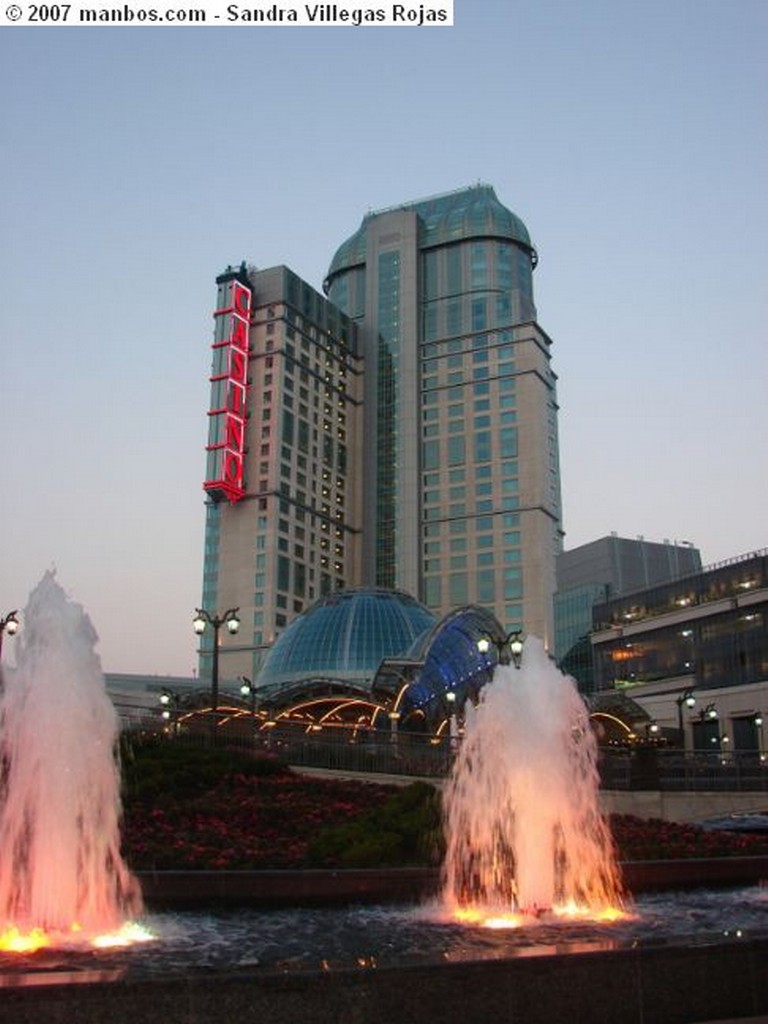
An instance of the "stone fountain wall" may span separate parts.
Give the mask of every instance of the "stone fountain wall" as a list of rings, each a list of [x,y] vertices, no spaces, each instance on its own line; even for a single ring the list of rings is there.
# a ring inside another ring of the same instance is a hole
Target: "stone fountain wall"
[[[8,978],[0,994],[3,1018],[18,1024],[135,1024],[142,1021],[161,1021],[165,1024],[353,1024],[408,1024],[460,1020],[464,1024],[685,1024],[768,1015],[768,939],[711,944],[577,952],[563,955],[539,946],[528,955],[505,960],[319,972],[247,972],[227,974],[192,972],[159,980],[99,979],[67,977],[57,984],[55,974]]]

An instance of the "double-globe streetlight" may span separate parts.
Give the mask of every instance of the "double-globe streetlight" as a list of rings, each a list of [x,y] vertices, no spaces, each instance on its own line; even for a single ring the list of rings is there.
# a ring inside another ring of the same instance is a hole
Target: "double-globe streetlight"
[[[477,640],[477,647],[481,654],[487,654],[492,644],[497,648],[499,664],[513,664],[516,669],[521,669],[523,644],[522,630],[513,630],[503,638],[486,633]]]
[[[161,716],[165,722],[170,724],[174,733],[178,730],[178,716],[179,696],[174,691],[167,689],[163,689],[159,697],[159,701],[162,709]]]
[[[216,711],[218,706],[219,682],[219,632],[222,625],[226,625],[228,631],[231,636],[239,631],[240,621],[238,615],[239,608],[235,607],[227,610],[223,615],[213,614],[204,609],[197,609],[193,621],[193,628],[196,634],[201,636],[209,625],[214,629],[212,656],[211,692],[212,711]]]
[[[685,737],[683,719],[683,708],[684,706],[690,710],[695,706],[696,698],[693,689],[687,689],[676,697],[675,702],[677,706],[679,746],[685,747]]]
[[[20,627],[20,623],[18,619],[18,610],[13,610],[0,620],[0,655],[2,651],[3,638],[6,633],[10,636],[14,636]]]

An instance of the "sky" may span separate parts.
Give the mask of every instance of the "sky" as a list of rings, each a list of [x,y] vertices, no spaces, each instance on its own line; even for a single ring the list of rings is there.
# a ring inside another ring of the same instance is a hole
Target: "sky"
[[[214,279],[229,263],[285,264],[318,289],[337,246],[356,230],[366,212],[485,181],[526,224],[540,256],[533,282],[540,326],[550,335],[558,388],[565,547],[571,548],[609,534],[694,543],[708,565],[768,546],[766,461],[768,357],[768,3],[755,0],[456,0],[453,28],[153,28],[5,27],[0,33],[0,612],[22,607],[48,568],[92,617],[104,671],[190,675],[197,663],[191,621],[202,591],[203,491]]]

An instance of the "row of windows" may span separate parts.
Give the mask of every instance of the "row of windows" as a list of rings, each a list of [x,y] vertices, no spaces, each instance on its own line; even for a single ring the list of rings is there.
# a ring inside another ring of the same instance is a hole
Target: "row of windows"
[[[494,403],[490,397],[476,398],[472,401],[471,410],[474,415],[472,425],[477,428],[488,427],[497,422],[500,412],[506,413],[506,423],[516,422],[516,411],[517,401],[516,394],[499,395]],[[422,419],[425,424],[433,424],[443,417],[449,419],[449,432],[458,432],[458,424],[463,424],[466,430],[467,407],[466,403],[462,401],[457,402],[453,401],[449,404],[441,406],[431,406],[422,410]],[[485,419],[480,418],[485,413]]]
[[[486,287],[499,289],[522,288],[528,292],[532,291],[531,256],[510,242],[475,241],[427,250],[424,254],[422,263],[425,295],[428,300],[435,300],[467,290]]]
[[[439,608],[445,603],[455,607],[471,603],[492,604],[499,600],[506,601],[523,600],[523,588],[521,570],[504,570],[503,576],[491,569],[479,570],[472,574],[464,572],[456,572],[446,576],[427,576],[424,584],[425,602],[429,608]],[[519,573],[519,577],[515,579],[507,577],[507,573]]]
[[[483,557],[489,552],[481,552],[485,548],[494,548],[495,538],[493,534],[476,536],[475,547],[481,551],[476,557]],[[466,537],[452,537],[448,541],[448,551],[452,554],[456,552],[466,552],[468,548],[468,542]],[[506,549],[518,546],[521,542],[521,535],[519,531],[504,531],[501,540]],[[434,556],[445,553],[446,544],[442,541],[427,541],[424,545],[424,554]],[[494,552],[490,552],[491,558]]]
[[[483,436],[482,444],[490,443],[489,436],[491,426],[510,426],[517,423],[517,413],[513,411],[498,412],[492,419],[490,414],[475,415],[472,421],[471,426],[475,432],[475,437]],[[442,433],[467,435],[469,425],[465,417],[460,414],[442,426],[438,423],[429,423],[423,427],[422,435],[424,439],[438,437]],[[449,410],[449,415],[453,415]]]
[[[448,525],[449,533],[453,536],[462,536],[468,534],[478,534],[493,533],[496,527],[500,526],[504,530],[514,530],[520,526],[520,514],[515,512],[500,514],[491,514],[475,517],[471,519],[460,519],[451,521]],[[443,532],[440,525],[434,524],[424,526],[424,537],[428,539],[440,537]],[[481,540],[478,536],[478,545]]]
[[[515,364],[511,354],[505,357],[501,355],[502,349],[512,348],[510,346],[504,345],[496,350],[498,356],[497,360],[490,359],[488,350],[484,349],[465,355],[445,355],[440,358],[432,359],[425,359],[422,363],[422,371],[426,379],[431,379],[430,374],[437,374],[444,378],[446,374],[455,373],[460,370],[466,372],[476,367],[496,361],[498,365],[498,376],[502,377],[515,372]]]
[[[290,594],[297,598],[303,598],[309,596],[310,600],[314,598],[316,589],[314,583],[319,576],[319,594],[322,595],[343,587],[344,581],[338,564],[326,559],[321,561],[321,567],[318,572],[313,568],[294,561],[286,555],[278,554],[276,582],[278,593],[277,601],[278,607],[287,605],[286,595]]]
[[[438,490],[425,491],[423,496],[425,505],[437,505],[441,506],[447,502],[466,502],[467,498],[475,497],[479,498],[490,496],[495,492],[503,496],[519,494],[519,481],[515,476],[507,479],[502,480],[494,486],[494,480],[479,480],[468,487],[464,485],[453,485],[445,492]],[[464,512],[457,512],[456,514],[467,514]],[[435,518],[428,514],[426,518]]]
[[[286,341],[283,349],[275,348],[275,339],[267,339],[260,361],[264,371],[264,387],[272,383],[272,373],[275,369],[275,355],[284,354],[284,372],[281,384],[284,391],[293,392],[296,378],[300,383],[300,399],[307,402],[309,398],[308,384],[312,383],[314,393],[325,395],[330,402],[344,408],[348,379],[348,367],[346,361],[339,362],[328,352],[319,352],[311,365],[309,354],[302,354],[297,362],[294,345]]]
[[[512,329],[504,329],[496,331],[449,337],[438,342],[429,343],[422,346],[422,357],[426,363],[436,357],[466,353],[480,349],[494,348],[498,346],[504,346],[509,358],[513,358],[514,350],[511,344],[514,337]]]
[[[469,393],[477,399],[491,395],[491,382],[487,380],[479,380],[472,383],[468,382],[443,388],[434,388],[425,390],[422,395],[422,403],[427,407],[446,401],[462,401]],[[494,379],[494,392],[499,392],[503,394],[508,394],[516,390],[516,378],[511,376]]]
[[[331,303],[292,272],[285,268],[284,293],[288,302],[287,306],[269,307],[267,313],[275,316],[284,310],[288,319],[298,328],[311,332],[317,324],[319,334],[332,342],[339,338],[342,346],[353,336],[352,327],[346,316]]]
[[[522,559],[521,551],[515,548],[503,551],[500,558],[497,551],[483,551],[470,555],[451,555],[447,557],[430,558],[424,561],[424,571],[429,574],[436,573],[441,573],[445,570],[453,571],[469,568],[474,565],[480,568],[488,568],[496,566],[500,563],[511,565],[520,564]]]
[[[346,443],[347,433],[344,427],[338,425],[334,431],[331,420],[322,420],[322,435],[319,426],[315,427],[302,417],[298,417],[289,409],[283,408],[281,438],[283,446],[295,447],[302,453],[309,453],[311,444],[313,453],[320,452],[323,464],[331,467],[335,466],[340,473],[347,473],[347,457],[348,451]]]
[[[515,459],[518,454],[518,432],[516,427],[508,426],[495,431],[478,431],[473,435],[466,436],[460,435],[450,436],[446,439],[426,440],[422,446],[422,465],[425,473],[446,466],[457,466],[467,464],[468,458],[475,464],[500,459]]]
[[[495,348],[480,347],[468,352],[445,355],[422,360],[422,369],[424,374],[437,373],[447,370],[452,370],[466,368],[476,365],[496,362],[501,367],[511,366],[511,371],[514,372],[514,345],[500,345]],[[478,337],[487,337],[487,335],[479,335]]]
[[[768,645],[766,641],[768,617],[763,609],[754,606],[747,611],[739,610],[682,625],[653,630],[640,636],[599,645],[595,651],[598,688],[632,685],[673,677],[692,675],[696,685],[705,689],[709,687],[744,685],[764,679],[768,673]]]
[[[484,298],[470,298],[465,296],[427,305],[424,310],[423,321],[423,339],[429,343],[447,335],[457,335],[467,331],[484,331],[497,327],[505,327],[513,318],[512,296],[508,290],[491,294]]]
[[[606,605],[595,608],[596,624],[618,624],[685,608],[696,605],[702,605],[732,597],[742,596],[768,586],[768,556],[762,554],[738,560],[729,565],[693,574],[683,579],[645,590],[641,595],[614,600]]]
[[[471,517],[490,514],[497,512],[514,510],[520,508],[520,499],[516,496],[503,496],[499,498],[479,498],[470,504],[462,503],[456,503],[448,504],[447,508],[442,506],[434,509],[427,509],[424,513],[424,521],[428,523],[448,520],[452,521],[458,518]]]
[[[502,378],[512,377],[517,371],[514,362],[508,363],[501,363],[493,372],[489,366],[475,366],[470,369],[449,370],[445,367],[441,373],[432,373],[422,378],[422,386],[426,391],[440,387],[453,387],[474,382]]]
[[[332,352],[315,348],[314,361],[310,362],[309,344],[304,344],[305,338],[301,347],[306,348],[307,352],[302,352],[297,361],[295,346],[289,341],[285,341],[284,350],[287,370],[293,371],[297,365],[317,378],[321,378],[328,382],[337,380],[342,386],[346,380],[348,367],[346,360],[339,360]],[[289,328],[286,332],[287,337],[291,337]],[[267,342],[267,352],[271,345]]]
[[[488,480],[497,476],[502,477],[518,477],[519,465],[518,460],[505,460],[494,466],[476,466],[473,473],[468,471],[466,467],[461,467],[449,470],[429,472],[423,475],[423,481],[425,489],[438,487],[442,484],[458,485],[474,479],[475,481]]]

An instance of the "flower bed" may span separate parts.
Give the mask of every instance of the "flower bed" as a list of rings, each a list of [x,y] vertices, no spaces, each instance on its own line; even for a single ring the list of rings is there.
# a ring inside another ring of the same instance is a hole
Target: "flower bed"
[[[708,831],[694,825],[671,822],[660,819],[643,819],[629,815],[612,815],[609,820],[620,860],[642,860],[712,858],[734,856],[768,855],[768,836],[764,833],[729,832],[724,830]]]
[[[236,774],[195,795],[157,804],[128,804],[122,833],[125,857],[134,869],[239,869],[294,868],[306,865],[308,846],[321,830],[359,818],[366,811],[385,801],[392,794],[389,787],[368,783],[351,784],[332,780],[311,780],[288,772],[261,778]]]
[[[369,782],[305,777],[273,761],[255,761],[217,752],[196,753],[164,747],[141,752],[128,767],[123,834],[124,855],[133,870],[254,870],[317,867],[366,867],[437,863],[440,859],[439,796],[426,783],[403,788]],[[768,855],[768,835],[715,831],[654,819],[648,820],[626,815],[612,815],[610,822],[619,860],[626,861]]]

